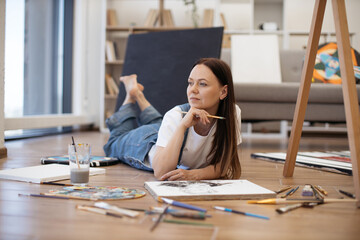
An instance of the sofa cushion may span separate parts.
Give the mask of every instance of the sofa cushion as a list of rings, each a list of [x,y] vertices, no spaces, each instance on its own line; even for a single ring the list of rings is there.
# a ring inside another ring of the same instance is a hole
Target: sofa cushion
[[[238,83],[234,84],[235,98],[237,102],[257,102],[290,103],[296,103],[300,83],[293,83],[285,82],[287,83],[275,84],[262,84],[242,83]],[[310,90],[309,98],[308,102],[311,103],[338,104],[343,104],[343,100],[342,89],[341,85],[323,84],[312,83]],[[357,90],[359,102],[360,102],[360,86],[357,84]]]
[[[302,69],[304,64],[305,50],[281,50],[280,53],[280,62],[282,78],[282,82],[300,82],[301,78]]]

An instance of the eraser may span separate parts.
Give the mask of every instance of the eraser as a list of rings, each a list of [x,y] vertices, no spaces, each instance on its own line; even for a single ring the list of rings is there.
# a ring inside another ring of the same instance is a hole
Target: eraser
[[[312,196],[314,195],[313,190],[310,185],[305,185],[302,191],[302,196]]]

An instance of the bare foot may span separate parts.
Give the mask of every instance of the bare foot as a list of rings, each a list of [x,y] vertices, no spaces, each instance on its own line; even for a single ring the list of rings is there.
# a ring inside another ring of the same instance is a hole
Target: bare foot
[[[139,94],[142,94],[142,92],[144,89],[143,85],[137,83],[137,75],[135,74],[131,74],[133,75],[119,77],[121,82],[122,81],[124,83],[126,92],[127,94],[125,99],[124,104],[127,103],[131,102],[134,103],[136,102]]]
[[[127,92],[126,97],[123,103],[123,105],[130,103],[137,103],[141,111],[142,111],[151,105],[147,100],[143,94],[144,86],[138,83],[137,82],[137,76],[138,75],[134,74],[132,75],[120,77],[120,81],[124,83],[126,91]]]

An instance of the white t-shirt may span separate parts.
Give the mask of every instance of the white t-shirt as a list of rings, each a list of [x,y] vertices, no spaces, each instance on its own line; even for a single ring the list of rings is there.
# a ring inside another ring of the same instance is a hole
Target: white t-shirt
[[[205,167],[209,165],[209,164],[206,160],[209,153],[211,149],[212,142],[216,131],[216,124],[214,124],[209,132],[207,136],[202,136],[196,133],[193,126],[189,128],[187,139],[185,144],[180,162],[179,168],[188,169],[196,169]],[[168,143],[176,129],[183,117],[180,111],[181,111],[180,107],[176,106],[167,112],[164,117],[161,124],[158,135],[156,146],[154,145],[150,151],[148,155],[148,159],[152,164],[152,160],[155,154],[155,147],[158,146],[162,147],[166,147]],[[241,112],[240,108],[236,104],[236,113],[238,121],[238,139],[237,143],[240,144],[242,140],[240,135],[241,121]]]

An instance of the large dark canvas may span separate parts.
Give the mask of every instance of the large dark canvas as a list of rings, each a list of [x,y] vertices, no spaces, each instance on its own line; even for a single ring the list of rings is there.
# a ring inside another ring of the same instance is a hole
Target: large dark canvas
[[[144,34],[131,34],[128,39],[122,75],[138,74],[138,83],[143,84],[145,88],[144,93],[147,98],[150,102],[159,112],[163,114],[176,105],[187,102],[186,90],[188,76],[195,61],[203,57],[210,57],[219,58],[220,56],[223,32],[223,27],[209,28],[146,33]],[[116,110],[122,105],[126,93],[123,86],[121,86],[116,105]]]

